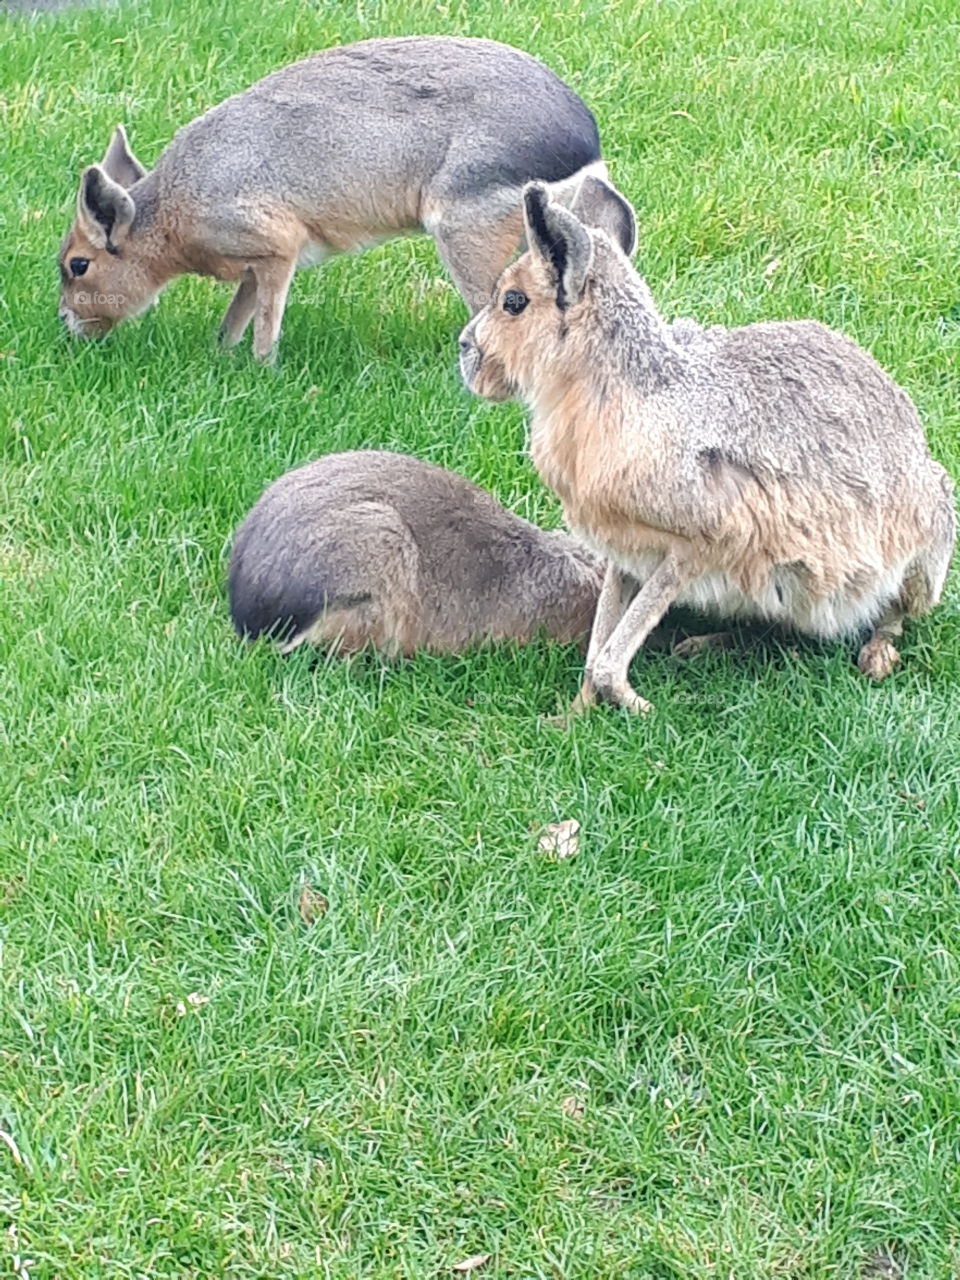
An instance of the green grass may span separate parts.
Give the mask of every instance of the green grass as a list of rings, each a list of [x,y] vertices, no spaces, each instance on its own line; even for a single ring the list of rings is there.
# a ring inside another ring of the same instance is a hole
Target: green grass
[[[335,448],[382,445],[461,469],[525,515],[556,524],[559,510],[526,461],[521,410],[475,401],[458,383],[455,338],[465,314],[428,241],[400,241],[296,280],[276,372],[212,349],[227,291],[209,281],[180,281],[152,313],[98,345],[74,345],[57,325],[55,257],[82,165],[98,157],[118,119],[149,163],[181,122],[275,66],[324,44],[385,32],[448,31],[498,36],[542,55],[595,107],[615,178],[638,204],[642,266],[666,311],[712,322],[815,315],[867,344],[916,397],[936,454],[957,472],[960,347],[960,20],[953,0],[714,0],[626,4],[567,1],[148,3],[0,20],[3,269],[0,336],[0,1120],[23,1159],[0,1143],[0,1273],[54,1280],[106,1277],[432,1277],[473,1253],[492,1255],[479,1276],[672,1280],[854,1280],[863,1274],[941,1280],[960,1275],[960,652],[956,578],[940,610],[908,633],[902,669],[881,688],[859,678],[848,647],[768,639],[688,663],[641,655],[633,677],[658,710],[643,722],[602,710],[560,735],[544,721],[578,686],[578,654],[548,645],[386,665],[371,657],[337,666],[239,648],[227,624],[223,577],[232,529],[267,482],[294,464]],[[536,850],[541,824],[566,817],[583,823],[580,856],[555,863]],[[308,928],[296,905],[304,881],[328,897],[329,911]]]

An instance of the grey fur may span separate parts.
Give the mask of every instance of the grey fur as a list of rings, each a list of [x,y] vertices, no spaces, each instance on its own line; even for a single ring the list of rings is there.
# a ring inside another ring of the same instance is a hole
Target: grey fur
[[[492,400],[518,394],[532,406],[532,458],[544,480],[560,493],[570,528],[611,561],[589,650],[582,703],[598,695],[638,711],[649,706],[628,684],[629,660],[674,601],[732,616],[763,618],[824,638],[872,630],[859,655],[860,669],[876,679],[888,675],[899,659],[893,644],[905,617],[924,614],[938,602],[953,551],[956,528],[952,479],[931,457],[915,406],[872,357],[844,336],[812,321],[761,323],[730,329],[663,320],[644,281],[605,232],[588,228],[533,190],[526,197],[530,253],[506,270],[497,291],[518,290],[530,299],[522,314],[508,315],[495,302],[473,319],[461,335],[461,366],[468,385]],[[556,271],[557,259],[583,261],[585,235],[591,246],[588,267],[575,291]],[[538,234],[545,221],[553,235]]]
[[[431,234],[454,281],[472,312],[483,305],[522,236],[522,184],[535,177],[552,184],[557,195],[576,188],[585,173],[605,174],[594,118],[578,96],[543,64],[524,52],[488,40],[429,36],[377,39],[330,49],[283,68],[205,113],[177,133],[151,173],[145,173],[119,128],[101,164],[85,171],[84,179],[111,208],[128,200],[136,212],[117,260],[96,252],[105,247],[98,203],[81,198],[77,222],[61,249],[63,319],[78,334],[100,333],[149,304],[169,279],[185,272],[212,275],[239,285],[220,332],[226,346],[237,342],[253,318],[255,352],[264,359],[274,351],[292,273],[333,253],[359,249],[408,231],[424,230]],[[71,280],[65,265],[77,256],[92,260],[83,279]],[[91,303],[90,298],[124,299],[119,303]]]
[[[229,584],[231,615],[240,636],[269,635],[289,651],[305,641],[322,644],[344,654],[371,645],[393,655],[424,649],[457,653],[483,640],[529,641],[539,630],[561,641],[584,641],[589,631],[603,575],[603,563],[564,532],[547,533],[502,507],[492,495],[458,475],[409,456],[379,451],[330,454],[284,475],[269,486],[238,529],[232,553]]]
[[[525,199],[528,203],[538,195],[563,204],[570,208],[585,226],[605,231],[627,256],[632,256],[636,250],[638,237],[636,215],[632,206],[620,192],[607,181],[595,175],[586,175],[575,190],[560,194],[533,184],[526,189]]]

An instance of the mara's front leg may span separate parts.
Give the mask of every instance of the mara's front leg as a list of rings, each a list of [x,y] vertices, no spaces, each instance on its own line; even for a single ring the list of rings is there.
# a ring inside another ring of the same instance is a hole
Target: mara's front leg
[[[569,710],[569,715],[578,715],[596,703],[596,693],[589,674],[597,655],[615,630],[638,586],[635,579],[625,574],[613,563],[609,561],[606,571],[592,626],[585,663],[585,675],[579,692]]]
[[[256,292],[254,312],[254,355],[258,361],[266,363],[272,362],[280,333],[282,319],[290,286],[296,267],[296,257],[288,259],[273,257],[254,263],[252,269],[256,284]]]
[[[256,309],[257,285],[252,269],[248,267],[244,272],[234,296],[225,314],[219,330],[219,341],[225,349],[235,346],[241,339]]]
[[[633,657],[676,599],[688,579],[674,558],[668,554],[645,582],[608,638],[592,659],[588,658],[585,684],[590,686],[596,698],[622,707],[634,713],[647,713],[653,706],[632,688],[629,681],[629,666]]]

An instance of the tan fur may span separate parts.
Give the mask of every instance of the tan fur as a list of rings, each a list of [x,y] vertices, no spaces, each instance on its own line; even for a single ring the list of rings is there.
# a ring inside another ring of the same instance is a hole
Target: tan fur
[[[858,664],[864,673],[880,679],[894,668],[902,616],[925,613],[939,598],[954,542],[953,484],[931,457],[915,410],[905,393],[855,343],[810,321],[703,330],[688,320],[672,327],[660,317],[647,288],[603,227],[591,229],[535,186],[527,196],[527,238],[532,250],[505,271],[492,302],[467,326],[461,338],[461,363],[468,386],[491,400],[520,395],[531,405],[531,454],[539,474],[561,497],[569,527],[612,561],[591,642],[581,706],[599,695],[639,711],[649,706],[628,684],[630,657],[674,600],[733,616],[760,617],[826,638],[872,627]],[[504,309],[512,292],[529,299],[517,316]],[[591,208],[596,214],[602,184],[591,182]],[[623,216],[622,197],[611,191],[618,218]]]

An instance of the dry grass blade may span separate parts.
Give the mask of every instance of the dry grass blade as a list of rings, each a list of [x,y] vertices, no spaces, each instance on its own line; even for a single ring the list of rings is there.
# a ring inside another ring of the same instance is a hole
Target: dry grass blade
[[[13,1136],[4,1130],[0,1129],[0,1143],[4,1144],[9,1150],[16,1165],[23,1166],[24,1162],[18,1146]]]
[[[454,1265],[452,1271],[459,1273],[469,1273],[485,1265],[490,1260],[491,1254],[476,1254]]]

